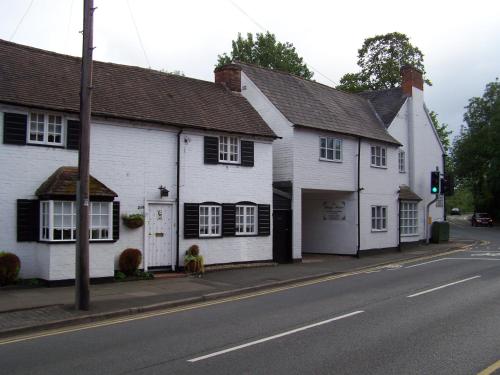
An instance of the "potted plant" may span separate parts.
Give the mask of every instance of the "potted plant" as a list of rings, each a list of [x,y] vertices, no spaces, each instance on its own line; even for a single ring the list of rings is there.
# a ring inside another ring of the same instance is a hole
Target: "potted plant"
[[[198,245],[192,245],[186,252],[184,259],[184,267],[186,272],[189,273],[196,274],[200,275],[204,273],[204,262],[203,258],[199,253],[199,249]]]
[[[132,229],[138,228],[144,225],[144,215],[139,213],[135,213],[137,214],[129,214],[131,215],[126,214],[122,216],[123,223],[129,228]]]

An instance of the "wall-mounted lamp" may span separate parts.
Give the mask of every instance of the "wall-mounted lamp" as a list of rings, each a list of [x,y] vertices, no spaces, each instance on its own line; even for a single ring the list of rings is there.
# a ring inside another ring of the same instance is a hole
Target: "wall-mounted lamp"
[[[158,189],[160,190],[160,197],[168,197],[169,193],[169,189],[168,191],[165,186],[161,185],[160,185]]]

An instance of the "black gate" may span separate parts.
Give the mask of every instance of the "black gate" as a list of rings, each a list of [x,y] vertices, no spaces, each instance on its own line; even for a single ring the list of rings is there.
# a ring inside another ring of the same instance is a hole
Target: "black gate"
[[[293,261],[292,252],[292,221],[291,198],[289,194],[274,189],[273,198],[273,260],[278,263],[289,263]]]

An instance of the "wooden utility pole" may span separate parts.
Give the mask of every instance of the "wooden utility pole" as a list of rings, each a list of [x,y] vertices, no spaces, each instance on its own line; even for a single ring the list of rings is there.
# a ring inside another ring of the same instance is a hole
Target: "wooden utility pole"
[[[79,159],[79,178],[77,190],[78,208],[76,254],[76,266],[75,307],[80,310],[88,310],[90,301],[89,278],[89,167],[90,143],[91,98],[92,80],[93,29],[93,0],[84,0],[83,35],[83,42],[81,76],[80,101],[80,136]]]

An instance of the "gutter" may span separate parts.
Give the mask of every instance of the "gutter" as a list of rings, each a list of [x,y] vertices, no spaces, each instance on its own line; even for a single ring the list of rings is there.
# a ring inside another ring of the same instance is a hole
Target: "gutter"
[[[177,235],[176,242],[176,270],[180,269],[179,268],[180,244],[180,232],[179,228],[180,226],[179,220],[180,221],[180,166],[180,143],[181,135],[185,129],[180,129],[177,134],[177,160],[176,181],[177,185],[176,204],[176,237]]]

